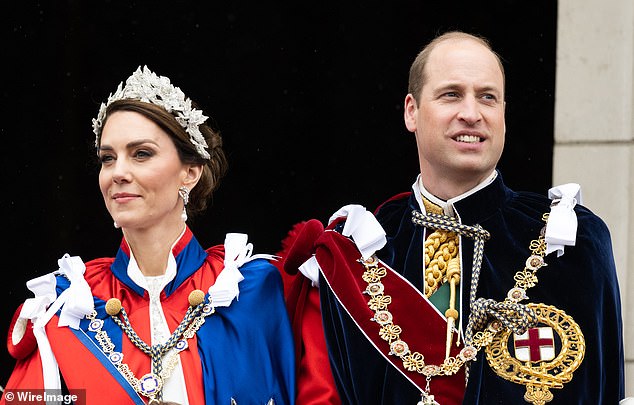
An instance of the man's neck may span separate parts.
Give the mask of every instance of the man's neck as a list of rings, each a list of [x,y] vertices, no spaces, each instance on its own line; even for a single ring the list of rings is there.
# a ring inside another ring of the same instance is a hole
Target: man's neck
[[[476,192],[490,184],[497,176],[497,171],[494,170],[491,174],[473,187],[465,191],[450,198],[444,199],[436,195],[426,188],[422,175],[419,175],[415,184],[414,185],[414,191],[420,193],[416,197],[422,209],[422,197],[423,197],[442,208],[446,215],[453,216],[453,203],[462,199]]]
[[[495,170],[483,178],[466,182],[455,182],[443,180],[438,181],[432,180],[423,173],[420,174],[418,180],[420,189],[432,196],[442,201],[457,200],[463,198],[482,188],[496,178],[497,174],[497,170]],[[427,199],[430,196],[425,195]]]

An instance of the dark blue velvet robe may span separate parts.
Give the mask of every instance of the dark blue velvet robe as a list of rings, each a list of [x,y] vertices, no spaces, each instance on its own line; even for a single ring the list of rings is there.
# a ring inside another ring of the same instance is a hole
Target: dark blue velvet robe
[[[566,246],[564,255],[558,258],[554,252],[546,257],[547,266],[538,271],[538,284],[527,291],[529,302],[552,305],[572,316],[583,332],[586,344],[585,358],[563,389],[550,389],[555,398],[548,405],[570,404],[615,405],[624,395],[624,381],[621,306],[610,234],[604,222],[585,207],[577,205],[575,209],[578,219],[576,246]],[[538,236],[544,225],[542,215],[550,210],[550,200],[542,195],[510,190],[499,175],[491,184],[455,204],[455,208],[463,223],[470,225],[479,224],[492,235],[486,243],[477,296],[502,301],[514,284],[513,275],[524,267],[524,263],[530,254],[529,243]],[[421,393],[381,357],[360,332],[329,289],[320,288],[322,314],[332,367],[343,404],[417,404]],[[389,201],[377,209],[376,215],[387,234],[387,244],[378,254],[380,259],[407,278],[415,286],[423,292],[423,258],[424,228],[412,224],[411,210],[421,210],[412,193]],[[498,404],[522,404],[526,387],[499,377],[489,366],[483,349],[471,366],[463,404],[493,405]],[[461,303],[468,303],[474,242],[463,236],[461,243],[463,273]],[[462,305],[463,319],[468,315],[468,305]]]

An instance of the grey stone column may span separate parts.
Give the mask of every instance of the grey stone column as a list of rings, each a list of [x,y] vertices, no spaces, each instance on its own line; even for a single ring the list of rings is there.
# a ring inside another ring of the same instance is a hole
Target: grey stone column
[[[582,185],[583,203],[606,221],[611,231],[624,309],[634,307],[634,129],[633,125],[634,85],[634,1],[626,0],[558,0],[558,19],[555,116],[555,139],[553,163],[553,184],[576,182]],[[627,396],[634,396],[634,311],[624,310],[624,315]]]

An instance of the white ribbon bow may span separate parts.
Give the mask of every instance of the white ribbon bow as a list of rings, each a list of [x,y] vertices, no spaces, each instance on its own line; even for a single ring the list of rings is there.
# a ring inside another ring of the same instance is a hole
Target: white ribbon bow
[[[94,302],[90,288],[83,276],[86,267],[79,257],[72,257],[66,254],[58,262],[59,267],[58,271],[27,281],[27,288],[33,292],[35,297],[26,300],[19,315],[20,322],[30,319],[33,323],[33,331],[41,357],[45,390],[61,390],[61,383],[59,375],[58,366],[45,331],[45,326],[61,307],[59,326],[68,326],[78,330],[80,320],[94,310]],[[56,291],[56,275],[65,275],[70,281],[70,286],[57,298]],[[17,336],[12,336],[15,345]]]
[[[339,217],[347,217],[342,232],[343,235],[352,237],[363,258],[367,259],[387,244],[386,235],[384,230],[373,214],[360,205],[352,204],[343,207],[330,217],[329,224]]]
[[[33,292],[35,296],[24,301],[19,317],[18,322],[26,322],[30,319],[33,323],[33,331],[40,354],[43,372],[44,389],[50,389],[54,390],[61,389],[61,383],[58,366],[44,328],[48,320],[46,310],[56,299],[56,282],[54,273],[50,273],[31,280],[27,281],[27,288]],[[18,343],[24,335],[19,336],[12,336],[14,345]]]
[[[84,278],[85,266],[80,257],[76,256],[71,257],[67,254],[58,260],[59,269],[58,273],[66,276],[70,281],[70,285],[58,298],[49,311],[55,307],[61,307],[61,311],[58,326],[68,326],[74,329],[78,329],[80,320],[91,313],[94,309],[94,302],[91,290]]]
[[[547,255],[555,251],[558,257],[564,254],[564,246],[574,246],[576,242],[577,224],[577,217],[574,208],[577,203],[581,204],[581,189],[579,184],[573,183],[569,183],[551,188],[548,192],[548,196],[553,200],[546,228],[545,239],[547,244],[546,251]]]
[[[385,231],[372,213],[368,211],[361,205],[351,204],[341,208],[330,217],[329,224],[340,217],[347,217],[341,234],[347,237],[351,237],[364,259],[371,257],[374,253],[382,248],[387,243]],[[299,267],[299,271],[310,280],[313,286],[319,287],[319,278],[320,266],[314,255]]]
[[[224,267],[215,282],[209,289],[209,293],[211,298],[211,302],[214,307],[225,307],[230,305],[235,297],[236,301],[239,297],[239,289],[238,285],[244,278],[238,269],[243,265],[248,262],[255,259],[261,258],[269,260],[277,258],[273,255],[263,254],[252,255],[253,245],[247,242],[248,238],[247,234],[237,233],[227,233],[225,239],[224,246],[225,250]]]

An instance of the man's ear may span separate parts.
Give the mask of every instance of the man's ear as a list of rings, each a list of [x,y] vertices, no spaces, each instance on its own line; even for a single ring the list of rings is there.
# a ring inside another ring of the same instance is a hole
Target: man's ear
[[[416,132],[417,128],[417,114],[418,110],[417,103],[415,99],[411,93],[405,97],[404,106],[404,120],[406,128],[412,133]]]

